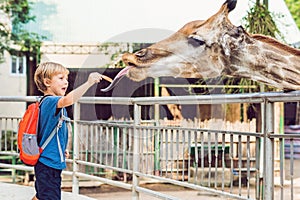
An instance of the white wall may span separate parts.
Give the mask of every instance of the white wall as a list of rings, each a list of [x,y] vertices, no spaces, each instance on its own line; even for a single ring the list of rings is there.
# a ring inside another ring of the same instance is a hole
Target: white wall
[[[11,58],[9,54],[5,52],[5,62],[0,64],[0,81],[1,83],[0,96],[26,96],[26,76],[24,75],[15,75],[11,74]],[[25,110],[26,106],[26,104],[17,102],[12,103],[0,102],[0,116],[11,117],[18,117],[22,116]]]

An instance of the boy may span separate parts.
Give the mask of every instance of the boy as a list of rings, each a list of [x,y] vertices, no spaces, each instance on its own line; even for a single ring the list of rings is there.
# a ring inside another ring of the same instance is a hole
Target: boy
[[[65,107],[72,105],[93,85],[100,82],[102,79],[102,75],[96,72],[90,74],[87,81],[80,86],[69,93],[65,96],[68,85],[68,76],[69,72],[67,68],[57,63],[51,62],[40,63],[37,68],[34,76],[34,80],[38,88],[44,95],[41,106],[40,104],[39,126],[38,130],[39,136],[39,142],[42,143],[46,140],[49,135],[56,126],[62,114],[66,116],[66,111]],[[65,120],[61,127],[44,150],[41,155],[38,162],[34,167],[36,179],[35,184],[36,194],[33,198],[33,200],[37,199],[46,200],[61,200],[61,172],[66,166],[65,158],[69,156],[66,151],[66,147],[68,142],[68,130]]]

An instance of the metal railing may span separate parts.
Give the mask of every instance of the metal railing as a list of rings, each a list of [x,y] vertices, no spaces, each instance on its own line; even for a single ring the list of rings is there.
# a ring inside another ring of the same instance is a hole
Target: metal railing
[[[274,102],[295,102],[300,101],[299,91],[289,93],[259,93],[247,94],[159,97],[140,97],[136,98],[106,97],[83,97],[74,106],[74,134],[72,144],[72,159],[68,161],[68,168],[62,173],[72,176],[73,183],[72,191],[79,194],[79,178],[94,180],[127,189],[132,191],[132,199],[139,199],[139,194],[144,193],[162,199],[178,199],[178,198],[145,188],[140,184],[142,180],[154,180],[161,182],[168,183],[200,191],[204,191],[233,199],[294,199],[296,194],[296,187],[294,150],[296,146],[296,141],[300,139],[300,134],[283,134],[274,132]],[[152,120],[142,120],[141,113],[142,106],[150,106],[172,104],[188,105],[195,104],[230,104],[233,103],[246,103],[261,104],[261,132],[244,132],[228,130],[207,129],[196,127],[168,126],[159,124],[157,117],[154,113]],[[124,105],[133,106],[133,120],[103,121],[85,121],[80,119],[80,107],[84,104],[97,104]],[[18,156],[15,142],[18,119],[6,119],[2,116],[0,123],[1,136],[0,155]],[[0,168],[31,171],[32,169],[17,162],[12,164],[6,163],[0,163]],[[36,97],[0,97],[0,101],[17,102],[28,102],[35,101]],[[289,149],[291,153],[288,163],[290,167],[288,173],[285,168],[284,145],[284,139],[289,139],[290,143]]]

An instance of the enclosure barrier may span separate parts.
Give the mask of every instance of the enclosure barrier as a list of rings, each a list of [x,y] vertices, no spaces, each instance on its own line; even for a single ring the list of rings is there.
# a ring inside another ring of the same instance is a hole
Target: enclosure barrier
[[[294,153],[297,142],[300,138],[300,134],[283,134],[274,130],[275,125],[274,102],[300,102],[300,92],[291,92],[289,93],[259,93],[247,94],[190,96],[126,98],[116,97],[82,97],[79,102],[74,105],[73,139],[70,145],[72,149],[72,159],[68,161],[67,169],[63,171],[64,175],[72,177],[72,189],[73,193],[79,193],[79,183],[82,179],[95,180],[132,191],[132,199],[140,199],[140,192],[162,199],[179,199],[173,196],[145,188],[142,183],[150,180],[162,183],[167,183],[198,191],[204,191],[224,197],[235,199],[292,199],[297,198],[297,178],[295,178],[295,164]],[[233,103],[248,103],[261,105],[261,131],[242,131],[226,130],[221,127],[204,128],[197,125],[193,127],[181,125],[170,125],[162,123],[157,117],[154,111],[148,120],[143,120],[141,116],[142,106],[152,106],[153,110],[158,109],[156,105],[177,104],[183,105],[218,104],[231,104]],[[32,171],[32,167],[24,166],[18,159],[18,150],[16,145],[17,129],[20,118],[8,118],[0,115],[0,161],[0,168],[9,171],[15,179],[24,171]],[[96,104],[125,105],[132,107],[133,120],[106,120],[88,121],[80,119],[80,107],[84,104]],[[0,102],[12,102],[12,107],[15,102],[34,102],[37,97],[0,97]],[[289,159],[285,159],[284,152],[287,148],[290,153]],[[289,146],[285,147],[285,140],[289,140]],[[289,164],[289,171],[286,170],[285,164]]]

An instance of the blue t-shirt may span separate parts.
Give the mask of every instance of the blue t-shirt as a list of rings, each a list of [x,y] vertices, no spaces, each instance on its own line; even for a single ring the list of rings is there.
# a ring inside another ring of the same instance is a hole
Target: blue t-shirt
[[[50,167],[57,169],[62,169],[66,168],[65,156],[65,152],[68,142],[68,128],[64,120],[60,129],[59,127],[58,133],[54,135],[54,136],[46,147],[43,151],[39,159],[40,162]],[[49,136],[54,128],[56,128],[57,125],[61,116],[61,111],[67,117],[67,113],[65,108],[62,108],[57,114],[57,102],[62,97],[58,96],[48,96],[44,98],[42,103],[40,106],[39,122],[39,126],[38,130],[40,141],[40,147]]]

